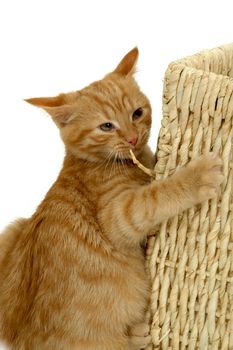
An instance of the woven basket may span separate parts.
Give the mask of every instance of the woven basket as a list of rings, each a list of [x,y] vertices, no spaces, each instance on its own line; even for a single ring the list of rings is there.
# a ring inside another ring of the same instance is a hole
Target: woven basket
[[[170,175],[178,168],[184,165],[191,159],[213,150],[224,160],[224,171],[225,177],[220,198],[211,200],[189,210],[157,227],[154,235],[148,241],[147,261],[152,281],[152,290],[151,307],[152,325],[151,332],[153,345],[147,349],[212,349],[233,349],[233,253],[232,190],[233,173],[232,164],[233,110],[233,43],[212,50],[208,50],[175,62],[169,65],[165,75],[163,98],[163,119],[158,141],[157,160],[155,168],[157,181]]]

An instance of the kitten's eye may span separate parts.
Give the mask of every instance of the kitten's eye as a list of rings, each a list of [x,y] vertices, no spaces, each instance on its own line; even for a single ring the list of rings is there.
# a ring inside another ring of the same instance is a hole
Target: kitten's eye
[[[116,128],[115,127],[112,123],[106,122],[108,123],[105,123],[99,126],[100,129],[107,132],[107,131],[111,131]]]
[[[142,116],[143,113],[143,109],[142,108],[138,108],[138,109],[134,111],[132,118],[134,120],[135,120]]]

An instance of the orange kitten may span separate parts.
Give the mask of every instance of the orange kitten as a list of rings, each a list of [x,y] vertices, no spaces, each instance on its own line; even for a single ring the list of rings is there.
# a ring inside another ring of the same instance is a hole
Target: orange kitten
[[[139,51],[135,48],[125,56],[116,69],[104,78],[79,91],[48,98],[34,98],[26,101],[40,107],[49,113],[60,130],[61,137],[66,147],[66,154],[63,167],[56,181],[31,218],[20,220],[9,226],[0,238],[0,340],[8,344],[13,350],[130,350],[144,348],[150,340],[147,326],[144,322],[150,296],[150,284],[146,276],[142,244],[150,230],[158,223],[204,200],[214,197],[223,178],[221,171],[221,162],[213,153],[195,160],[168,179],[160,182],[153,181],[131,162],[129,152],[130,148],[144,165],[153,167],[154,158],[147,145],[151,123],[151,107],[149,101],[140,90],[133,76]]]

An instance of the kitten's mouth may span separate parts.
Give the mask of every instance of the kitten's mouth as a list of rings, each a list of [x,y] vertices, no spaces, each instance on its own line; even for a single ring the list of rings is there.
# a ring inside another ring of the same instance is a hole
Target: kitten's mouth
[[[115,162],[119,163],[120,164],[132,165],[134,164],[132,158],[131,153],[130,155],[130,150],[126,151],[125,151],[120,154],[115,158]],[[138,155],[138,153],[136,149],[134,152],[135,155]]]
[[[127,158],[116,158],[116,162],[122,164],[130,165],[134,164],[132,160],[133,159]]]
[[[132,158],[132,156],[130,152],[130,151],[126,153],[128,154],[123,155],[122,153],[122,155],[117,157],[115,161],[118,163],[129,165],[133,165],[135,164]],[[135,151],[133,152],[135,156],[138,156],[139,152],[136,151],[135,153]]]

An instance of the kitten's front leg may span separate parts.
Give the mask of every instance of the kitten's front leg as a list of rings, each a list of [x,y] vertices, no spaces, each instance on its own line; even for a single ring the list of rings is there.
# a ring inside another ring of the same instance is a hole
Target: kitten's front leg
[[[155,187],[155,201],[157,198],[157,203],[158,223],[180,213],[180,212],[204,201],[214,198],[218,193],[224,178],[222,172],[222,161],[214,153],[210,153],[204,157],[204,155],[190,162],[186,167],[182,168],[169,178],[158,183]]]
[[[210,152],[207,156],[202,156],[195,160],[190,162],[186,167],[182,168],[169,178],[161,181],[154,181],[147,185],[136,187],[126,190],[117,197],[111,199],[101,214],[108,232],[121,232],[131,240],[140,240],[152,229],[161,222],[197,204],[216,196],[223,180],[223,176],[221,168],[223,162],[215,155]]]

